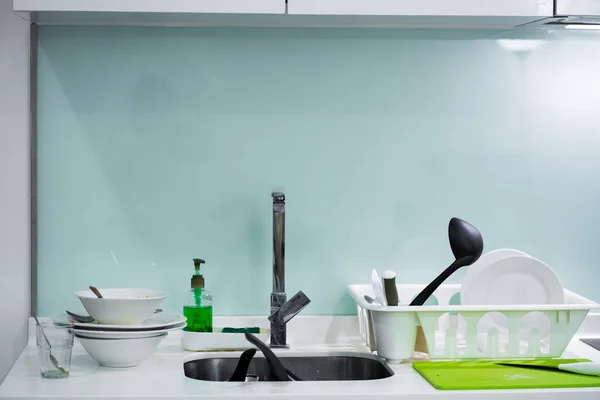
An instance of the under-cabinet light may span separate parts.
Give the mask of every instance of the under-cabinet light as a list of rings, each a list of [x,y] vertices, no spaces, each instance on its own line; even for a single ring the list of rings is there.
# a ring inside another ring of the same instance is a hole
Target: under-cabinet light
[[[578,30],[600,30],[600,25],[586,24],[571,24],[565,26],[565,29]]]

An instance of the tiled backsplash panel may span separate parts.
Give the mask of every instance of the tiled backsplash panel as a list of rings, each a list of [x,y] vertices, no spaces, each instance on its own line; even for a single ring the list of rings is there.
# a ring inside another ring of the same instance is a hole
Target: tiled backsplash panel
[[[158,287],[171,293],[163,308],[179,311],[193,271],[192,257],[206,258],[204,274],[215,299],[216,315],[266,315],[271,287],[271,189],[284,189],[287,197],[286,281],[289,295],[302,288],[313,301],[306,314],[346,314],[356,312],[345,290],[348,283],[368,282],[371,267],[397,270],[399,283],[428,282],[453,260],[446,235],[449,217],[460,216],[481,229],[487,249],[513,246],[544,260],[556,270],[566,287],[600,301],[597,289],[600,228],[600,79],[600,40],[548,41],[530,53],[509,52],[494,39],[476,40],[456,32],[434,32],[421,36],[402,30],[315,30],[77,27],[44,27],[40,28],[38,176],[39,184],[39,314],[82,309],[72,292],[87,287]]]

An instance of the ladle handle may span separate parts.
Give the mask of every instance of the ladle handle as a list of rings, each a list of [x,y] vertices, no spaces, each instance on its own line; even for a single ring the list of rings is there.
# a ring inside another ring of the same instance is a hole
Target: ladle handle
[[[271,368],[273,374],[277,381],[291,381],[285,368],[275,354],[270,350],[268,346],[255,336],[252,334],[246,332],[245,337],[249,342],[257,347],[263,354],[268,363]]]
[[[249,366],[257,350],[253,348],[247,350],[243,352],[233,373],[227,382],[244,382],[246,378],[248,372]]]
[[[470,260],[471,256],[467,256],[456,260],[438,276],[418,294],[410,304],[410,306],[422,306],[428,299],[438,288],[441,284],[457,270],[463,266],[468,265]]]

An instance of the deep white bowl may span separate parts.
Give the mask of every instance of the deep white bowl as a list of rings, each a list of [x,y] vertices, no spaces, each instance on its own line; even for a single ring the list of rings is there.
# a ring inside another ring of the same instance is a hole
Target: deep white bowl
[[[153,315],[161,302],[167,297],[167,293],[161,290],[128,288],[107,288],[109,289],[98,289],[103,296],[100,300],[90,289],[79,291],[75,293],[89,314],[100,324],[121,325],[135,325],[140,324],[146,319]]]
[[[158,336],[130,339],[102,339],[88,338],[77,336],[79,341],[90,356],[98,362],[101,366],[118,368],[133,367],[138,365],[145,359],[150,356],[156,347],[168,334],[164,333]]]

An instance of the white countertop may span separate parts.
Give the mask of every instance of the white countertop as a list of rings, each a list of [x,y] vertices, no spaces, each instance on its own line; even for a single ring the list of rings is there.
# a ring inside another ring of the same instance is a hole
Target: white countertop
[[[291,399],[304,399],[308,396],[326,397],[332,400],[391,398],[398,399],[437,399],[441,397],[463,400],[465,396],[475,399],[559,399],[600,400],[600,388],[525,390],[448,391],[438,391],[413,370],[410,364],[390,365],[395,375],[387,379],[369,381],[305,382],[260,382],[248,383],[206,382],[186,378],[183,373],[183,359],[200,353],[186,352],[180,348],[180,332],[170,333],[153,354],[138,367],[119,369],[101,367],[85,353],[77,341],[73,352],[70,378],[57,380],[42,379],[39,374],[38,356],[34,336],[0,387],[0,399],[135,399],[171,399],[233,397],[248,399],[272,397]],[[284,352],[349,351],[368,352],[354,332],[358,332],[355,323],[357,317],[304,317],[300,316],[291,321],[288,330],[291,346],[290,350],[277,350],[276,353]],[[581,336],[590,337],[600,337],[600,314],[587,320],[569,346],[563,357],[572,358],[588,358],[600,363],[600,353],[577,339]],[[316,343],[314,337],[327,338],[327,343]]]

